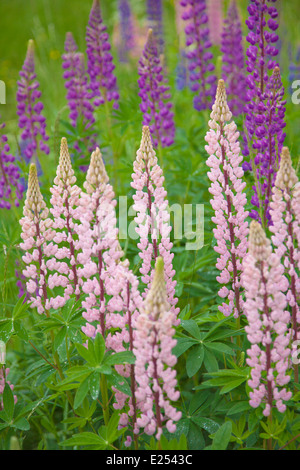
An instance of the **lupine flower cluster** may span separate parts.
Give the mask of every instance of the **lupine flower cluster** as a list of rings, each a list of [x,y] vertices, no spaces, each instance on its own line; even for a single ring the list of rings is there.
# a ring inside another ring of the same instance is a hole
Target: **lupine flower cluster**
[[[116,109],[118,105],[119,94],[117,88],[116,78],[113,72],[115,67],[113,63],[113,58],[110,52],[111,47],[109,41],[106,25],[104,25],[102,18],[99,0],[94,0],[90,14],[86,34],[86,43],[87,47],[86,51],[88,60],[87,67],[88,73],[90,77],[90,88],[93,94],[94,98],[93,102],[96,107],[108,101],[108,102],[113,101]]]
[[[226,86],[228,98],[228,103],[231,111],[234,116],[240,115],[244,110],[246,97],[246,93],[245,89],[246,85],[246,78],[244,66],[244,53],[243,40],[240,16],[237,8],[236,1],[232,0],[229,6],[226,19],[224,21],[221,44],[222,58],[222,78],[224,79]]]
[[[155,146],[161,145],[163,147],[173,145],[175,133],[174,114],[172,110],[172,104],[169,89],[163,76],[162,70],[156,42],[151,29],[148,32],[147,40],[141,57],[139,61],[139,66],[138,71],[140,77],[138,81],[140,90],[139,95],[142,100],[140,107],[143,114],[143,125],[149,126]]]
[[[82,138],[84,145],[90,152],[94,149],[95,143],[95,132],[93,128],[95,121],[94,114],[93,116],[94,108],[91,99],[92,95],[89,89],[88,80],[88,76],[85,69],[84,56],[83,54],[78,52],[78,47],[71,32],[66,33],[65,48],[65,52],[62,56],[63,62],[62,66],[64,70],[63,77],[65,80],[65,86],[67,90],[67,94],[66,97],[70,111],[69,117],[73,127],[77,128],[78,124],[83,125],[83,131],[88,133],[87,137]],[[80,142],[75,142],[74,147],[78,152],[82,151],[80,148]]]
[[[28,182],[28,187],[23,212],[23,217],[20,221],[22,229],[21,237],[23,241],[19,247],[26,252],[22,258],[26,266],[22,273],[28,281],[26,283],[26,288],[31,306],[37,308],[38,313],[46,313],[49,308],[47,288],[47,275],[46,258],[48,251],[46,246],[54,237],[54,233],[52,229],[52,221],[49,217],[49,212],[43,199],[40,189],[38,181],[36,166],[32,163],[30,167]]]
[[[48,281],[49,288],[56,294],[49,301],[49,307],[57,309],[63,306],[70,298],[74,292],[77,299],[79,299],[82,280],[79,274],[79,263],[77,259],[78,253],[81,247],[81,242],[78,238],[77,231],[77,225],[79,224],[81,211],[79,201],[81,190],[76,184],[76,179],[72,166],[66,139],[64,137],[61,142],[60,157],[53,186],[50,190],[52,194],[50,201],[52,206],[50,210],[53,220],[52,228],[55,232],[52,242],[47,247],[47,255],[49,259],[45,262],[49,272]]]
[[[29,40],[25,61],[20,72],[20,80],[18,81],[17,102],[17,113],[19,117],[19,127],[23,130],[21,135],[22,151],[22,155],[27,163],[34,157],[36,164],[38,160],[38,151],[44,152],[45,154],[49,154],[49,148],[46,142],[50,139],[46,133],[46,122],[45,118],[42,114],[43,104],[40,100],[41,92],[39,89],[39,83],[36,79],[34,55],[34,45],[32,40]]]
[[[288,333],[288,324],[290,320],[290,313],[286,310],[287,302],[285,293],[288,287],[288,281],[284,274],[284,268],[278,255],[272,251],[271,243],[267,238],[260,224],[253,220],[250,225],[249,244],[249,251],[243,261],[243,272],[242,279],[246,298],[244,306],[248,324],[245,328],[251,346],[247,353],[247,363],[251,368],[251,377],[248,384],[251,389],[250,396],[250,405],[256,409],[262,402],[264,406],[263,415],[270,416],[274,402],[279,412],[284,412],[286,408],[285,402],[291,398],[292,394],[285,386],[291,380],[288,372],[290,351],[289,346],[290,337]]]
[[[199,111],[210,108],[216,89],[216,76],[210,73],[216,68],[212,62],[213,55],[211,51],[211,42],[209,38],[209,28],[207,27],[208,19],[205,0],[181,0],[180,3],[184,8],[182,17],[187,23],[185,30],[186,35],[187,57],[189,61],[188,68],[190,73],[189,76],[191,82],[191,90],[196,93],[194,100],[194,108]]]
[[[241,154],[236,124],[231,120],[232,114],[228,107],[224,80],[219,81],[215,102],[212,108],[211,119],[209,123],[210,129],[207,133],[205,139],[208,144],[205,148],[209,155],[207,165],[211,168],[207,175],[211,181],[210,192],[213,196],[211,203],[216,215],[211,220],[217,225],[213,232],[218,244],[213,248],[220,255],[216,266],[222,272],[216,280],[223,285],[219,292],[219,296],[228,299],[229,303],[224,302],[219,308],[227,317],[233,312],[235,317],[241,315],[243,308],[243,301],[241,293],[241,278],[242,260],[246,253],[247,247],[248,224],[247,219],[248,213],[245,209],[246,202],[245,189],[246,184],[243,180],[244,173],[241,166],[243,158]]]
[[[153,147],[149,127],[144,126],[143,130],[141,143],[134,164],[134,171],[131,185],[136,191],[133,197],[134,203],[133,207],[137,214],[135,221],[137,225],[136,230],[140,239],[138,244],[139,254],[142,260],[142,265],[140,269],[142,276],[142,281],[146,286],[150,286],[154,275],[154,269],[153,262],[155,263],[158,256],[161,256],[164,262],[167,287],[167,299],[174,314],[174,320],[176,323],[176,317],[179,311],[175,306],[177,302],[175,295],[175,287],[176,283],[173,279],[175,272],[172,266],[173,255],[171,251],[173,245],[170,239],[171,226],[170,223],[170,215],[167,210],[168,204],[166,197],[167,194],[163,186],[164,178],[160,167],[157,162],[157,158]]]
[[[299,195],[297,205],[297,194],[294,196],[299,185],[299,180],[292,165],[289,149],[285,146],[282,151],[280,166],[274,185],[272,195],[272,200],[270,204],[270,212],[272,223],[270,230],[273,234],[272,239],[273,245],[276,247],[275,252],[282,260],[286,270],[286,274],[290,279],[290,285],[286,297],[292,313],[292,337],[295,342],[299,337],[300,313],[299,307],[300,287],[300,278],[299,274],[300,262],[299,236],[300,226]]]
[[[278,41],[278,37],[275,32],[279,26],[276,20],[278,13],[273,1],[252,0],[248,8],[249,17],[246,22],[250,31],[246,39],[250,44],[247,50],[247,104],[245,108],[246,116],[246,146],[244,151],[245,155],[251,154],[250,162],[246,162],[244,166],[245,170],[253,169],[255,182],[254,195],[251,202],[258,210],[254,209],[250,215],[264,223],[270,220],[269,209],[269,200],[275,174],[278,169],[278,164],[285,135],[281,132],[284,127],[284,107],[285,103],[282,98],[284,93],[278,68],[275,59],[278,54],[278,50],[274,44]],[[271,79],[269,71],[274,72]],[[278,147],[278,154],[275,148]]]
[[[156,42],[159,54],[163,53],[164,46],[163,23],[163,10],[162,6],[163,4],[162,0],[147,0],[147,7],[148,27],[153,30],[154,37]]]
[[[177,341],[173,339],[174,331],[173,324],[174,316],[167,299],[167,294],[163,258],[157,257],[153,280],[145,301],[144,308],[138,317],[136,327],[136,337],[134,341],[134,353],[136,357],[135,371],[136,375],[136,380],[139,386],[136,392],[137,399],[143,403],[142,415],[137,420],[137,427],[143,427],[146,433],[150,435],[155,433],[158,440],[162,433],[163,422],[166,421],[166,426],[169,432],[173,433],[176,429],[175,422],[181,418],[181,412],[177,411],[169,402],[179,400],[180,393],[175,390],[176,384],[176,372],[173,368],[176,363],[176,356],[171,352]]]
[[[256,115],[256,125],[255,136],[253,139],[253,144],[256,154],[252,162],[253,171],[255,172],[256,183],[254,186],[254,194],[251,200],[252,204],[258,209],[253,209],[250,216],[263,222],[270,221],[269,205],[271,194],[277,171],[279,167],[280,157],[285,137],[285,108],[284,91],[279,68],[276,66],[273,73],[266,85],[265,100],[260,102],[259,111]],[[245,164],[244,169],[250,168]]]
[[[119,0],[118,4],[120,17],[120,27],[119,50],[119,57],[121,62],[127,62],[129,53],[134,49],[135,45],[134,29],[134,25],[132,19],[132,15],[129,0]]]
[[[25,252],[23,259],[26,266],[22,273],[27,279],[26,289],[31,294],[29,300],[32,307],[36,307],[38,312],[49,316],[50,310],[63,307],[70,298],[80,299],[84,317],[88,322],[81,328],[87,337],[94,338],[98,332],[104,337],[107,349],[117,353],[127,349],[133,352],[140,340],[138,336],[138,319],[142,312],[150,311],[150,299],[160,292],[164,292],[163,298],[159,295],[157,299],[160,313],[155,330],[155,348],[161,349],[155,376],[151,376],[151,366],[147,368],[147,375],[152,384],[154,396],[151,406],[160,412],[157,423],[150,409],[151,396],[146,401],[142,398],[140,389],[141,365],[115,366],[119,374],[130,379],[131,387],[131,397],[113,387],[115,399],[114,408],[120,411],[119,427],[130,426],[135,436],[141,427],[145,427],[146,432],[153,434],[157,426],[157,436],[161,435],[164,420],[170,433],[176,431],[175,423],[181,416],[169,402],[178,400],[179,392],[175,392],[176,373],[173,367],[177,361],[171,351],[177,341],[171,338],[174,334],[173,325],[178,324],[175,291],[174,271],[172,265],[169,217],[162,173],[158,165],[152,145],[149,128],[144,126],[141,146],[134,166],[133,185],[137,191],[135,202],[139,223],[137,230],[141,238],[139,246],[144,263],[141,270],[146,287],[141,296],[138,279],[130,269],[128,260],[122,260],[123,252],[119,244],[115,208],[116,202],[113,189],[109,182],[99,147],[92,153],[83,191],[76,185],[76,178],[72,167],[66,139],[62,139],[58,166],[52,192],[50,212],[46,206],[40,191],[35,164],[31,165],[23,218],[20,222],[22,227],[22,240],[21,247]],[[150,202],[150,217],[155,216],[148,227],[148,218],[143,218]],[[149,227],[154,235],[152,243],[148,240]],[[155,266],[159,257],[159,268],[155,278]],[[130,445],[131,437],[127,436],[126,445]],[[151,415],[149,423],[144,420]]]
[[[0,137],[0,209],[10,209],[12,205],[19,206],[19,200],[22,199],[24,189],[22,184],[20,180],[20,172],[19,168],[15,164],[15,158],[10,152],[10,148],[7,142],[8,140],[6,135],[3,132]],[[1,132],[5,127],[5,123],[1,123],[0,127]]]

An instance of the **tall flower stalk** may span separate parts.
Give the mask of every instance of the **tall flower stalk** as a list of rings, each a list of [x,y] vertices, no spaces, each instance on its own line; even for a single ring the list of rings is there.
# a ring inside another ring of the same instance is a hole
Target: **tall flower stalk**
[[[79,263],[77,257],[81,249],[80,242],[78,238],[78,225],[80,220],[81,208],[79,202],[81,190],[76,184],[76,179],[72,166],[66,138],[62,138],[61,143],[59,161],[53,186],[50,190],[52,194],[50,201],[52,206],[50,209],[53,219],[52,227],[55,232],[52,242],[47,245],[47,258],[46,265],[49,272],[48,283],[49,288],[54,291],[54,296],[49,299],[49,306],[56,309],[62,307],[70,298],[72,294],[75,294],[77,300],[79,300],[82,283],[79,273]]]
[[[177,316],[179,309],[175,307],[177,300],[175,296],[175,290],[176,282],[173,278],[175,274],[172,264],[174,254],[171,251],[173,245],[170,239],[170,233],[172,228],[170,224],[170,215],[167,209],[168,203],[166,198],[167,194],[163,186],[164,181],[164,177],[161,169],[157,162],[157,158],[153,147],[149,127],[143,126],[142,137],[140,147],[137,152],[131,186],[137,191],[133,196],[134,203],[133,207],[137,214],[135,218],[136,225],[136,231],[139,236],[139,240],[138,247],[140,251],[139,255],[142,260],[142,265],[140,269],[142,276],[142,282],[146,285],[145,296],[153,279],[154,271],[154,265],[158,256],[161,256],[164,262],[165,276],[167,287],[167,299],[174,314],[174,322],[177,323]]]
[[[250,225],[249,244],[249,250],[243,261],[243,271],[242,280],[245,291],[246,300],[244,305],[248,324],[245,328],[251,346],[247,351],[247,363],[251,368],[251,377],[248,384],[251,389],[250,395],[250,404],[254,409],[263,404],[264,408],[263,412],[264,416],[271,416],[274,405],[282,414],[286,409],[284,402],[290,399],[292,394],[285,386],[290,381],[289,364],[290,350],[289,346],[290,336],[288,330],[290,315],[286,309],[287,302],[285,293],[288,287],[288,281],[284,274],[284,268],[278,255],[272,251],[271,243],[266,237],[264,230],[258,222],[252,221]]]
[[[80,271],[83,280],[83,291],[87,296],[83,303],[84,311],[83,315],[89,323],[83,329],[86,335],[94,338],[98,330],[105,339],[113,323],[114,299],[118,297],[122,284],[117,285],[115,275],[117,268],[117,264],[121,257],[122,253],[119,249],[118,234],[115,209],[116,203],[115,195],[104,166],[100,149],[98,148],[91,154],[91,160],[84,185],[85,193],[81,193],[80,204],[82,208],[80,219],[79,238],[82,248],[79,258],[82,267]],[[113,296],[107,306],[107,296]],[[117,311],[122,311],[122,307]]]
[[[284,92],[279,71],[275,59],[278,54],[278,50],[274,44],[279,40],[275,32],[279,26],[276,20],[278,13],[272,0],[252,0],[248,8],[249,17],[246,22],[250,31],[246,39],[250,44],[247,50],[247,102],[245,109],[246,115],[245,125],[246,129],[246,140],[245,155],[250,155],[250,162],[245,163],[244,169],[253,170],[254,181],[254,195],[251,201],[256,208],[252,211],[250,215],[260,221],[265,226],[270,221],[269,208],[269,199],[276,172],[285,135],[282,130],[285,125],[284,121],[285,103],[283,99]],[[273,71],[272,77],[269,71]]]
[[[248,213],[245,209],[246,199],[244,190],[246,185],[242,178],[244,174],[241,166],[243,158],[241,154],[236,123],[231,121],[232,115],[228,106],[224,80],[219,81],[215,102],[212,108],[211,119],[208,124],[210,128],[205,138],[208,144],[205,148],[209,155],[207,163],[211,170],[207,174],[211,181],[210,192],[213,196],[211,203],[216,215],[211,220],[217,225],[213,230],[217,243],[214,249],[220,255],[216,267],[222,272],[216,280],[224,286],[219,290],[219,296],[228,299],[229,303],[224,302],[219,308],[222,313],[227,316],[232,313],[238,319],[243,312],[243,303],[241,283],[242,260],[246,253],[247,247],[248,224],[247,219]]]
[[[175,132],[174,115],[172,108],[171,96],[163,74],[156,42],[151,29],[148,32],[146,43],[141,57],[139,61],[139,65],[138,72],[140,77],[138,81],[140,90],[139,95],[142,100],[140,107],[143,114],[143,125],[149,126],[152,137],[155,145],[164,147],[172,145],[174,141]]]
[[[153,32],[157,46],[159,55],[163,53],[164,45],[163,22],[163,0],[147,0],[147,11],[148,27],[153,30]]]
[[[296,234],[300,231],[300,215],[295,212],[296,207],[293,202],[294,192],[299,180],[294,169],[293,170],[290,154],[288,148],[284,146],[281,156],[280,168],[277,174],[272,194],[272,200],[270,204],[271,209],[270,211],[272,222],[269,230],[273,233],[272,240],[273,244],[276,248],[275,252],[283,261],[286,270],[286,274],[290,280],[290,285],[287,294],[287,300],[291,309],[292,319],[292,340],[296,342],[299,338],[300,312],[299,308],[300,290],[300,280],[299,271],[300,249]],[[295,366],[295,377],[298,382],[298,368]]]
[[[19,117],[19,126],[22,130],[21,137],[22,154],[28,164],[32,157],[37,165],[39,151],[49,154],[49,148],[46,142],[49,140],[46,130],[46,122],[45,118],[42,114],[43,104],[40,100],[41,96],[41,92],[39,89],[39,83],[36,79],[34,52],[34,45],[33,40],[29,40],[25,61],[20,72],[20,80],[18,81],[17,100],[17,113]]]
[[[19,206],[19,202],[22,198],[24,189],[20,181],[20,172],[19,168],[15,164],[15,157],[11,154],[9,146],[7,142],[8,141],[7,136],[3,133],[1,133],[0,138],[0,209],[11,209],[12,206]],[[4,129],[5,125],[3,122],[0,126],[1,131]]]
[[[118,0],[118,5],[120,20],[120,35],[118,47],[119,49],[119,58],[121,62],[128,62],[128,56],[135,46],[134,27],[131,9],[130,4],[128,0]]]
[[[86,51],[88,60],[87,65],[87,70],[90,77],[90,87],[95,100],[93,102],[96,107],[107,102],[114,102],[114,107],[118,107],[119,94],[117,90],[117,85],[116,78],[113,72],[115,68],[113,61],[113,57],[110,52],[111,47],[109,41],[109,37],[106,26],[103,22],[99,0],[93,0],[93,4],[91,9],[88,23],[86,31]]]
[[[246,98],[246,93],[245,89],[246,85],[246,72],[244,66],[244,54],[243,39],[240,15],[236,4],[236,0],[232,0],[229,6],[226,19],[224,21],[221,44],[222,58],[222,78],[224,79],[226,86],[228,98],[228,103],[231,111],[234,116],[240,115],[244,110]]]
[[[63,77],[65,80],[65,87],[67,91],[66,97],[70,111],[69,117],[72,125],[76,130],[78,128],[80,133],[82,133],[82,138],[74,143],[74,147],[84,158],[84,150],[80,147],[84,146],[90,152],[96,147],[95,139],[96,135],[94,127],[95,120],[94,115],[94,107],[91,100],[91,92],[89,91],[88,78],[85,68],[84,55],[78,52],[78,47],[71,32],[66,33],[65,48],[65,52],[62,57],[63,59],[63,66],[64,72]]]
[[[26,266],[22,273],[28,280],[26,283],[26,288],[31,306],[37,308],[38,313],[44,313],[49,316],[48,312],[47,271],[46,260],[47,244],[53,240],[55,233],[52,228],[53,222],[49,217],[49,213],[40,190],[37,174],[36,166],[32,163],[30,167],[27,192],[23,212],[24,215],[20,222],[22,229],[21,237],[23,241],[20,245],[21,249],[26,251],[22,258]]]
[[[190,73],[189,78],[192,83],[191,90],[196,93],[194,99],[194,108],[199,111],[210,108],[216,91],[216,76],[210,73],[216,68],[212,62],[213,55],[211,51],[211,42],[209,36],[208,18],[206,8],[206,4],[205,0],[181,0],[180,3],[184,9],[182,17],[187,23],[185,30],[186,35],[187,57],[189,62],[188,67]]]
[[[164,424],[169,432],[176,432],[176,422],[181,418],[181,413],[170,403],[179,399],[180,393],[176,389],[176,371],[174,367],[176,363],[176,356],[171,352],[177,342],[173,337],[175,332],[173,328],[173,314],[168,303],[163,259],[159,256],[156,261],[155,272],[152,284],[145,300],[145,304],[137,320],[136,327],[136,337],[134,341],[134,353],[136,357],[135,370],[135,377],[139,386],[136,391],[137,398],[143,405],[142,415],[137,419],[137,428],[144,428],[146,434],[151,435],[155,433],[156,439],[160,439]]]

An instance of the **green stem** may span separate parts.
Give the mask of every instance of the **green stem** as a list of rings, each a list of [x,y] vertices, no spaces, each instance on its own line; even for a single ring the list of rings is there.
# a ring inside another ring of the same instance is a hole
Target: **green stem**
[[[106,426],[108,425],[109,421],[109,414],[108,397],[107,380],[105,375],[103,374],[101,374],[100,381],[100,389],[102,398],[103,412],[104,422]]]

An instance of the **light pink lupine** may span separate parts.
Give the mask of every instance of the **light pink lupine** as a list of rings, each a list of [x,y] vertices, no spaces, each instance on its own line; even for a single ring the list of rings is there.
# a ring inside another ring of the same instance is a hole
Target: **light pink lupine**
[[[299,337],[300,312],[296,297],[300,295],[300,286],[299,267],[297,263],[299,259],[299,247],[296,235],[299,230],[300,214],[294,211],[295,208],[292,203],[293,199],[293,192],[299,180],[294,169],[293,170],[289,149],[285,146],[282,151],[279,171],[278,171],[272,193],[272,200],[270,204],[270,213],[273,224],[269,228],[273,234],[272,239],[273,244],[276,248],[275,252],[282,260],[286,269],[286,273],[290,279],[290,286],[287,295],[287,299],[288,303],[291,308],[292,316],[293,340],[296,341]]]
[[[70,299],[71,295],[75,293],[77,301],[79,299],[82,282],[78,272],[78,263],[77,256],[81,248],[78,238],[78,226],[80,222],[81,207],[79,201],[81,190],[76,184],[76,179],[72,166],[66,139],[62,138],[61,142],[59,162],[57,169],[53,187],[50,190],[52,194],[50,201],[52,206],[50,210],[53,217],[53,228],[56,232],[52,242],[49,243],[45,252],[48,258],[46,262],[47,269],[49,273],[48,280],[48,285],[51,290],[54,290],[54,296],[49,299],[48,306],[56,309],[62,307]],[[61,289],[62,295],[57,292],[57,287]]]
[[[170,402],[179,400],[180,392],[175,390],[177,383],[175,365],[177,361],[176,356],[171,352],[177,342],[173,337],[175,332],[173,327],[174,315],[168,302],[164,270],[164,263],[162,257],[158,257],[156,261],[155,272],[152,284],[145,300],[144,307],[141,311],[136,323],[136,336],[134,342],[134,353],[136,357],[135,368],[135,376],[138,386],[136,393],[137,400],[143,404],[142,412],[137,421],[137,428],[143,428],[146,434],[151,435],[155,433],[156,439],[160,438],[164,424],[169,432],[176,432],[176,422],[181,418],[181,414]]]
[[[207,174],[212,183],[209,190],[213,197],[211,204],[216,214],[212,219],[216,226],[213,231],[217,243],[214,249],[220,255],[216,266],[221,272],[216,280],[224,286],[219,290],[219,296],[228,299],[229,303],[224,302],[219,308],[222,313],[227,316],[233,313],[236,318],[242,313],[243,301],[241,294],[241,262],[247,251],[248,224],[247,219],[248,213],[245,209],[246,197],[244,190],[246,183],[242,180],[244,173],[241,166],[243,158],[240,151],[239,136],[236,125],[231,119],[232,115],[228,107],[224,81],[219,80],[215,102],[212,109],[211,118],[208,124],[210,128],[206,135],[205,140],[209,143],[205,147],[209,157],[206,163],[211,169]]]
[[[211,42],[216,45],[220,45],[221,41],[222,30],[223,22],[223,0],[207,0],[207,8],[208,22],[210,37]]]
[[[22,274],[27,278],[26,287],[32,307],[36,307],[39,313],[47,313],[47,301],[48,297],[47,290],[47,272],[45,252],[47,252],[47,243],[53,239],[55,233],[52,227],[52,220],[48,217],[49,213],[40,190],[35,163],[31,164],[29,173],[28,186],[23,212],[23,218],[19,221],[22,228],[21,237],[23,241],[20,245],[21,249],[26,251],[22,258],[25,264],[27,265]]]
[[[176,282],[173,278],[175,274],[172,263],[174,254],[170,252],[173,246],[170,240],[171,225],[170,224],[170,215],[167,209],[168,207],[167,193],[163,186],[164,180],[162,170],[158,164],[156,154],[153,148],[149,127],[143,126],[141,143],[134,164],[134,171],[131,185],[136,191],[133,197],[134,203],[133,207],[137,214],[135,221],[137,225],[136,231],[140,239],[138,244],[139,254],[142,260],[142,265],[140,269],[142,276],[142,281],[146,285],[144,296],[146,295],[153,278],[154,270],[154,263],[159,255],[163,258],[165,268],[165,278],[167,285],[167,291],[168,301],[174,314],[176,324],[179,309],[175,307],[177,300],[175,296],[175,290]]]
[[[290,350],[289,345],[290,336],[288,330],[288,325],[290,321],[290,313],[286,310],[287,302],[285,293],[288,287],[288,281],[284,274],[284,267],[281,263],[280,258],[277,254],[272,252],[272,247],[261,226],[258,222],[252,221],[250,225],[249,244],[249,250],[243,261],[242,283],[245,290],[246,299],[244,304],[244,308],[248,323],[245,329],[251,347],[247,351],[247,363],[251,368],[251,377],[248,384],[251,389],[249,403],[254,408],[258,408],[263,402],[264,406],[263,415],[269,416],[275,403],[279,412],[284,412],[286,408],[284,401],[289,400],[292,395],[285,387],[291,378],[288,374]]]
[[[81,226],[79,230],[79,239],[81,243],[82,251],[79,255],[78,259],[81,264],[80,275],[84,280],[82,289],[87,296],[83,303],[84,311],[83,316],[89,322],[83,330],[87,336],[94,337],[98,330],[105,337],[110,328],[119,321],[124,322],[120,317],[114,318],[115,312],[122,312],[123,306],[119,292],[127,286],[125,282],[121,283],[122,277],[118,280],[117,271],[122,269],[117,266],[122,254],[119,248],[117,224],[115,211],[116,201],[114,192],[108,178],[99,147],[92,154],[89,168],[84,186],[86,192],[82,194],[80,199],[81,211]],[[91,323],[98,322],[96,327]],[[109,301],[105,296],[110,296]]]
[[[84,185],[85,193],[82,193],[80,202],[82,207],[81,220],[81,226],[78,232],[82,247],[82,251],[77,257],[82,266],[78,273],[83,280],[83,292],[88,295],[82,303],[84,309],[83,316],[88,322],[83,330],[88,337],[94,337],[99,331],[105,339],[107,349],[117,352],[124,351],[128,345],[128,350],[133,350],[134,331],[136,319],[142,304],[142,299],[138,289],[138,279],[130,270],[128,260],[121,261],[123,253],[119,244],[115,210],[116,202],[114,192],[105,169],[100,150],[98,147],[92,154],[90,164]],[[114,404],[115,409],[124,410],[120,417],[120,427],[131,425],[136,432],[137,405],[135,397],[135,390],[134,365],[126,366],[116,366],[116,370],[124,377],[130,377],[132,397],[127,395],[113,387],[116,402]]]

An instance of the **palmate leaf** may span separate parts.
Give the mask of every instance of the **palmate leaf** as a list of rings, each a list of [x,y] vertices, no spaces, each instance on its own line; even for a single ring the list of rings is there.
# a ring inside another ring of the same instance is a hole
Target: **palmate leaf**
[[[226,450],[228,445],[230,441],[232,430],[232,423],[229,421],[227,421],[218,429],[213,438],[213,440],[211,448],[213,450]]]

